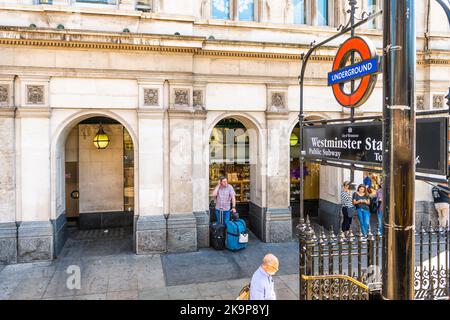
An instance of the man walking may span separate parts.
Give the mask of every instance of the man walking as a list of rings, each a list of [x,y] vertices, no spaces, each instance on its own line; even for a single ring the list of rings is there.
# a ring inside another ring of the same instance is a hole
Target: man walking
[[[250,285],[250,300],[276,300],[276,296],[274,288],[274,282],[272,277],[278,270],[279,266],[279,262],[277,257],[272,254],[267,254],[264,258],[262,264],[256,271],[253,275]]]
[[[223,176],[219,178],[219,182],[214,190],[212,195],[216,198],[216,202],[215,211],[217,221],[221,221],[220,216],[221,210],[224,216],[223,219],[223,223],[226,224],[226,222],[230,220],[230,211],[234,213],[236,212],[236,201],[235,192],[232,186],[228,184],[227,179]]]
[[[435,208],[438,214],[439,223],[441,229],[447,226],[449,215],[449,197],[450,189],[444,184],[440,183],[432,188],[432,194],[434,201]]]

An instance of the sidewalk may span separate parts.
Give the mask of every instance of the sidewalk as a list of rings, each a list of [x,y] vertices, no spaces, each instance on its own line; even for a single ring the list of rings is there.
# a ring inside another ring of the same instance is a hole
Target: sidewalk
[[[298,289],[298,243],[294,241],[289,243],[271,244],[263,243],[251,236],[249,247],[241,252],[218,251],[209,248],[189,253],[137,256],[132,251],[132,240],[129,230],[121,229],[112,229],[107,233],[100,230],[90,231],[73,231],[58,259],[48,262],[41,262],[0,266],[0,299],[42,299],[59,300],[86,299],[90,300],[139,299],[149,300],[162,299],[235,299],[243,286],[249,282],[252,274],[256,269],[265,253],[272,252],[280,258],[280,272],[274,277],[278,299],[297,299]],[[71,274],[66,273],[68,266],[79,266],[81,273],[81,288],[69,290],[66,283]]]

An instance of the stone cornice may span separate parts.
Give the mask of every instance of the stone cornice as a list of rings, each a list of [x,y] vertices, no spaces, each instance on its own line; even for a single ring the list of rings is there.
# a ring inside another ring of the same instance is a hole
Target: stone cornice
[[[216,57],[300,61],[302,53],[306,52],[308,46],[300,45],[276,43],[264,43],[240,41],[208,40],[204,37],[143,34],[135,34],[74,30],[34,29],[19,27],[0,26],[0,45],[13,46],[43,47],[102,50],[121,50],[128,51],[161,52],[199,56],[207,56]],[[450,65],[450,52],[444,51],[432,51],[430,52],[418,52],[417,61],[419,65]],[[332,62],[334,58],[333,52],[338,48],[330,47],[323,47],[319,53],[310,57],[311,62]]]
[[[41,108],[37,107],[18,107],[16,111],[16,118],[29,118],[27,117],[34,118],[50,118],[51,114],[51,109],[46,107]]]
[[[195,110],[194,113],[194,118],[200,120],[205,120],[207,117],[207,111],[205,110]]]
[[[173,119],[182,118],[186,119],[187,118],[193,118],[194,116],[195,109],[188,107],[184,108],[174,108],[168,109],[168,113],[170,118]]]
[[[14,118],[15,116],[15,112],[16,108],[12,107],[0,107],[0,118]]]
[[[137,110],[138,118],[141,119],[162,119],[164,116],[165,110],[160,108],[156,109],[145,109],[141,108]]]
[[[285,109],[287,110],[277,111],[279,112],[271,111],[266,111],[266,119],[269,120],[287,120],[289,117],[289,110]]]

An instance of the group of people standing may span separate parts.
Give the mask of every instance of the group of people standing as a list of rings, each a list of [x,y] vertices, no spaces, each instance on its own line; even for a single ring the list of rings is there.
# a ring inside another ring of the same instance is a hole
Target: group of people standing
[[[375,189],[372,184],[369,174],[364,179],[362,184],[359,185],[353,194],[350,193],[350,182],[346,180],[343,184],[343,188],[341,195],[342,212],[343,216],[342,231],[348,235],[353,219],[356,215],[360,228],[363,235],[367,237],[370,221],[370,214],[377,214],[379,232],[382,234],[383,198],[382,188],[381,184]],[[449,227],[450,197],[450,188],[442,182],[432,187],[432,194],[438,218],[440,231]]]
[[[351,182],[346,180],[343,184],[343,189],[341,193],[342,212],[343,216],[342,230],[347,236],[348,234],[354,217],[356,216],[363,236],[367,236],[369,229],[371,213],[377,215],[379,232],[382,234],[382,206],[383,200],[382,187],[380,184],[377,189],[373,188],[371,183],[365,178],[363,183],[358,186],[355,192],[351,195],[350,188]]]

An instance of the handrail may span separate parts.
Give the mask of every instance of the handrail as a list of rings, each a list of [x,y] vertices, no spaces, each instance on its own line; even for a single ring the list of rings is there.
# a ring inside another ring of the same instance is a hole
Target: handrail
[[[369,287],[366,285],[351,277],[347,275],[322,275],[312,276],[302,275],[302,279],[306,281],[322,280],[333,279],[340,279],[347,280],[353,283],[367,292],[369,292]]]

